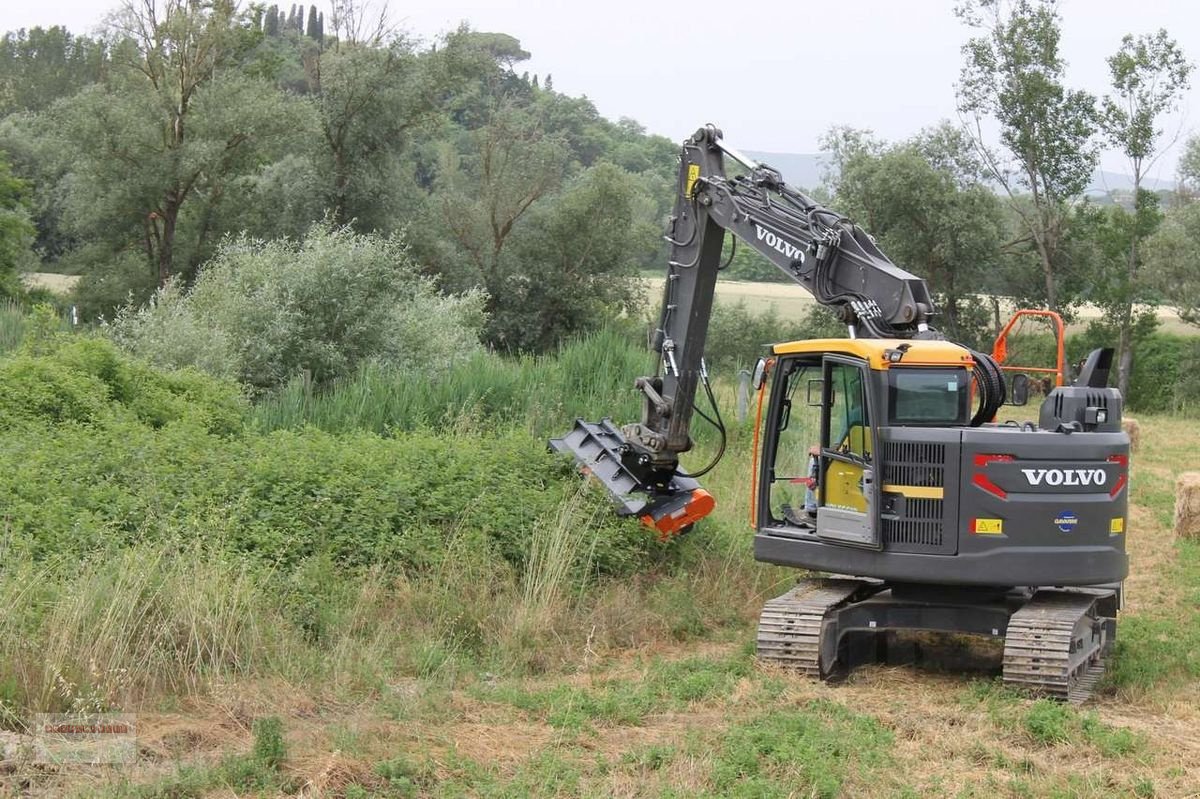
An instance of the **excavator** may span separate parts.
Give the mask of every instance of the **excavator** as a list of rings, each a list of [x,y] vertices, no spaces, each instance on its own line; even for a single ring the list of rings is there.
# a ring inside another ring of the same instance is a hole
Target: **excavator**
[[[863,228],[785,183],[780,173],[725,144],[721,130],[710,123],[682,143],[674,208],[668,226],[669,259],[661,310],[651,343],[657,362],[656,374],[635,380],[643,405],[639,422],[578,421],[568,434],[549,443],[607,489],[619,514],[636,517],[665,537],[683,534],[714,509],[715,499],[698,481],[717,461],[691,473],[680,466],[680,456],[693,448],[691,422],[696,415],[718,427],[724,452],[724,429],[704,358],[706,336],[723,258],[726,234],[759,252],[847,325],[846,337],[775,343],[753,372],[759,407],[751,472],[754,555],[757,560],[805,570],[795,586],[765,604],[757,629],[757,658],[824,680],[838,678],[900,638],[935,633],[980,636],[1003,644],[1003,682],[1039,694],[1079,703],[1091,695],[1112,649],[1128,560],[1125,549],[1130,443],[1121,426],[1122,396],[1107,386],[1112,350],[1092,351],[1072,385],[1056,385],[1044,399],[1036,422],[994,421],[1008,397],[1008,383],[993,357],[947,340],[932,324],[937,311],[925,282],[891,262]],[[696,404],[702,388],[712,415]]]

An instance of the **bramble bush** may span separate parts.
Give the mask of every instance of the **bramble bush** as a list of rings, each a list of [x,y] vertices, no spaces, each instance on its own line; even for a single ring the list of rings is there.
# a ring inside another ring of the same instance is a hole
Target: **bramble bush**
[[[351,373],[363,362],[374,361],[402,368],[426,370],[452,363],[480,350],[484,296],[476,291],[453,297],[439,294],[432,280],[419,274],[402,238],[355,234],[350,229],[318,224],[299,242],[283,239],[266,242],[243,237],[225,242],[188,292],[171,285],[159,291],[145,308],[122,311],[108,328],[111,335],[122,347],[164,369],[195,367],[221,377],[231,377],[259,392],[277,387],[302,374],[319,385]]]
[[[172,422],[186,421],[211,434],[229,435],[241,430],[247,406],[237,386],[190,369],[164,373],[125,356],[105,339],[57,335],[43,341],[28,337],[21,349],[0,363],[0,426],[10,441],[19,437],[26,427],[63,426],[73,430],[85,425],[97,428],[129,422],[157,428]]]
[[[579,485],[569,468],[546,452],[545,441],[523,431],[460,435],[423,430],[387,438],[365,431],[335,435],[312,428],[259,433],[244,428],[246,406],[236,386],[193,371],[163,373],[123,355],[105,340],[66,336],[36,345],[0,362],[0,425],[6,441],[0,453],[0,506],[5,508],[8,545],[37,559],[90,553],[148,541],[194,540],[286,569],[318,555],[348,568],[380,564],[390,568],[424,570],[440,565],[454,542],[519,570],[524,564],[534,526],[554,523],[559,507]],[[627,573],[643,565],[656,546],[637,525],[622,523],[605,514],[596,514],[593,528],[577,534],[596,537],[583,568],[597,573]]]

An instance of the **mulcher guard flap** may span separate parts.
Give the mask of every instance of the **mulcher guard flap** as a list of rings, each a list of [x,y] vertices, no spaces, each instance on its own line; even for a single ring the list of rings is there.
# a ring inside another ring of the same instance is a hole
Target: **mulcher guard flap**
[[[581,472],[598,480],[610,494],[620,516],[639,516],[647,524],[666,536],[681,532],[711,511],[714,504],[711,497],[695,479],[676,473],[664,491],[648,491],[623,463],[621,457],[626,441],[619,428],[607,417],[596,423],[577,419],[574,428],[563,437],[550,440],[549,445],[556,452],[571,454]]]

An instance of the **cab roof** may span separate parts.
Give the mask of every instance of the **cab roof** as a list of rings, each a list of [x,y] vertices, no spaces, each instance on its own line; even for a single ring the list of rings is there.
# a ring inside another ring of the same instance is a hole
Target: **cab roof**
[[[776,344],[773,348],[774,355],[811,354],[841,354],[866,360],[872,369],[886,369],[892,366],[904,366],[923,365],[973,367],[974,361],[969,351],[963,346],[942,340],[867,339],[827,338],[823,339],[810,339]],[[894,363],[887,361],[887,351],[897,349],[903,345],[909,345],[900,362]]]

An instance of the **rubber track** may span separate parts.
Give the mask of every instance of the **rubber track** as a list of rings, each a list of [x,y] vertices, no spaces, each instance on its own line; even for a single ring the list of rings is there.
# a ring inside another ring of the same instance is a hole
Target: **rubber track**
[[[1103,638],[1097,640],[1092,633],[1097,597],[1093,595],[1048,592],[1037,594],[1010,618],[1006,634],[1003,662],[1004,684],[1078,704],[1088,699],[1104,671],[1102,658]],[[1083,639],[1083,649],[1071,652],[1072,640]]]
[[[792,590],[767,602],[760,616],[757,640],[757,656],[760,661],[786,667],[819,679],[823,676],[819,659],[821,634],[826,612],[844,602],[869,585],[866,581],[848,579],[804,579]]]

